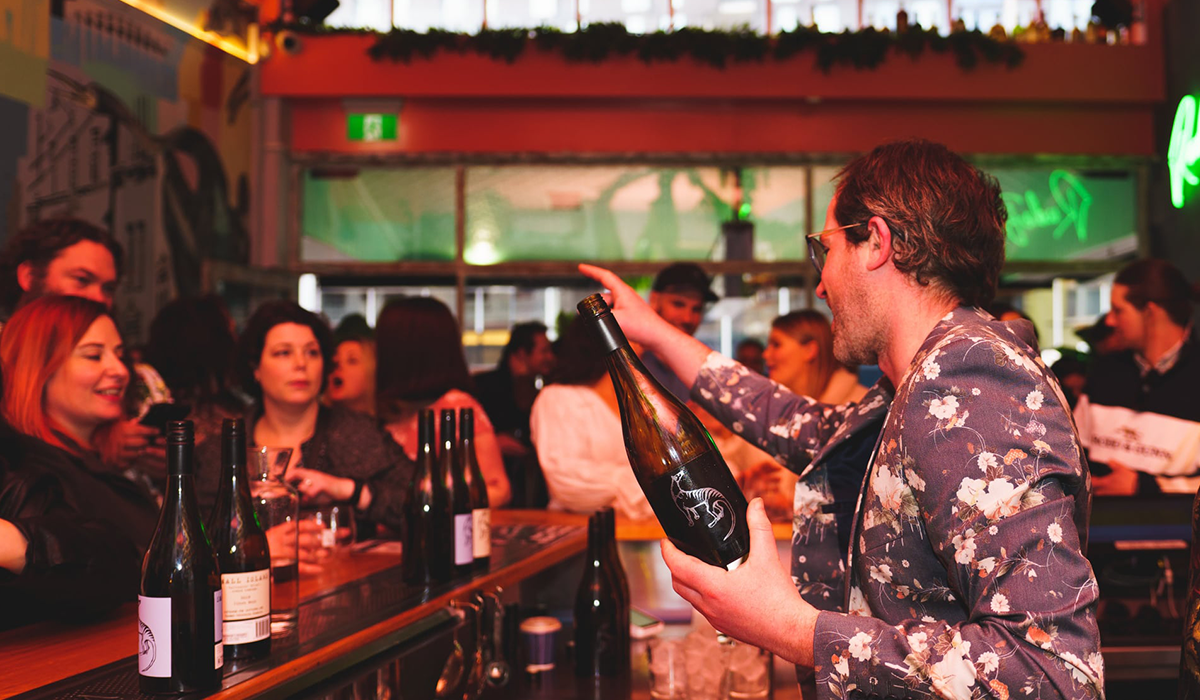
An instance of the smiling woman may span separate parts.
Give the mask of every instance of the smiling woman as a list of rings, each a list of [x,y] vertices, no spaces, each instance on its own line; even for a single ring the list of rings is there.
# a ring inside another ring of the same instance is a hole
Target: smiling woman
[[[65,505],[107,524],[113,538],[123,539],[140,552],[151,537],[157,518],[157,505],[149,493],[100,460],[101,453],[112,446],[112,429],[123,416],[122,401],[130,376],[122,360],[123,344],[116,326],[103,303],[75,297],[47,296],[25,305],[5,324],[0,339],[0,361],[5,379],[0,414],[19,433],[14,450],[24,467],[48,472],[61,482]]]

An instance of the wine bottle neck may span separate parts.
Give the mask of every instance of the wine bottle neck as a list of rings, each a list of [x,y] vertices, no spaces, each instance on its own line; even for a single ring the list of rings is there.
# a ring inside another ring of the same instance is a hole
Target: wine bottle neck
[[[611,313],[607,312],[595,318],[596,336],[600,343],[601,349],[604,354],[609,354],[623,348],[630,348],[629,343],[619,325]]]

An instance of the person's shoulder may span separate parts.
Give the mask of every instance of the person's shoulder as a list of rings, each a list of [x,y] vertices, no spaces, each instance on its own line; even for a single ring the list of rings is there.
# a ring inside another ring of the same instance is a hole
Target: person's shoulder
[[[476,398],[467,392],[457,389],[452,389],[448,391],[433,404],[432,408],[439,409],[448,409],[471,408],[481,412],[482,406]]]

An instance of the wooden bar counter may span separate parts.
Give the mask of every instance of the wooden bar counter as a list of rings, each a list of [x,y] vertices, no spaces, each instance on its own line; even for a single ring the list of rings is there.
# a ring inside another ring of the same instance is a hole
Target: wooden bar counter
[[[331,559],[321,574],[300,579],[300,618],[295,632],[282,639],[274,638],[271,656],[242,668],[227,667],[222,689],[211,696],[222,700],[290,696],[385,651],[419,637],[429,629],[454,622],[447,605],[474,592],[512,586],[585,550],[587,517],[557,513],[497,510],[493,512],[493,553],[490,569],[425,590],[403,585],[399,566],[401,557],[397,543],[388,542],[339,555]],[[0,633],[0,697],[46,698],[68,696],[98,700],[138,697],[136,679],[137,604],[131,602],[91,625],[72,626],[59,623],[43,623]]]

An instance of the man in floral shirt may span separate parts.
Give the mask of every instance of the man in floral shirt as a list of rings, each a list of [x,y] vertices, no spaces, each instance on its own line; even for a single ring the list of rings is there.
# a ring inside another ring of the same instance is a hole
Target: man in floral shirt
[[[818,610],[804,600],[777,558],[768,522],[757,499],[750,506],[751,551],[747,561],[731,573],[689,557],[664,540],[663,553],[677,590],[720,630],[813,670],[817,698],[1102,698],[1103,666],[1095,617],[1097,582],[1084,556],[1090,487],[1079,443],[1061,388],[1031,346],[1032,329],[1026,322],[1001,323],[980,309],[991,301],[1003,263],[1006,214],[996,182],[941,146],[920,140],[883,145],[844,168],[822,232],[809,236],[813,262],[822,276],[817,292],[832,309],[835,353],[844,364],[878,364],[885,375],[858,404],[831,408],[794,394],[670,329],[615,274],[585,265],[580,270],[612,289],[613,308],[628,337],[653,349],[692,389],[692,397],[735,431],[776,456],[807,451],[816,454],[796,490],[796,529],[827,526],[828,482],[847,467],[827,462],[848,441],[882,419],[880,435],[864,454],[867,470],[857,494],[841,590],[845,612]],[[793,561],[804,559],[810,545],[794,538]]]

